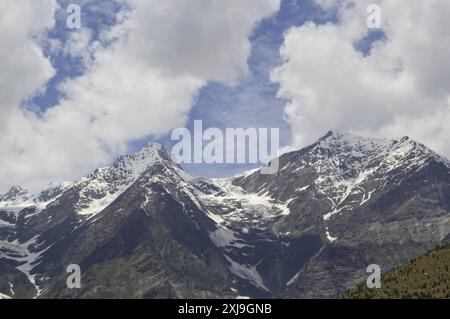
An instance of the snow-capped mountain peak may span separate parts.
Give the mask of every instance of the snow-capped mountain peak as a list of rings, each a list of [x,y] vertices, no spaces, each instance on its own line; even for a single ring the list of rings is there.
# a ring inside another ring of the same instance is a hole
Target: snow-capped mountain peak
[[[43,190],[36,194],[31,194],[24,189],[18,186],[14,186],[6,193],[0,196],[0,208],[7,208],[10,210],[18,211],[26,207],[37,207],[41,209],[51,202],[55,200],[65,191],[72,187],[78,190],[81,197],[75,206],[77,212],[82,215],[92,215],[99,212],[113,201],[124,191],[130,186],[150,167],[158,163],[173,164],[169,156],[162,145],[150,142],[138,151],[134,153],[118,157],[111,165],[97,169],[90,174],[76,182],[66,182],[59,184],[51,183]]]
[[[66,190],[72,186],[73,182],[64,182],[60,184],[55,183],[51,183],[43,190],[38,193],[32,194],[26,190],[19,186],[14,186],[4,195],[0,195],[0,207],[6,210],[15,211],[19,211],[24,208],[29,207],[35,207],[40,209],[45,208],[46,205],[53,201]]]
[[[54,182],[49,183],[47,187],[43,190],[33,197],[33,201],[36,202],[42,203],[49,202],[55,199],[66,190],[72,186],[73,182],[66,181],[59,184]]]
[[[419,166],[432,159],[445,164],[448,166],[448,161],[422,144],[418,143],[407,136],[401,138],[389,139],[367,138],[336,130],[329,132],[317,142],[311,153],[315,152],[319,155],[325,155],[342,164],[351,164],[351,168],[357,170],[363,169],[375,162],[384,161],[387,166],[391,165],[392,170],[400,165]]]
[[[280,159],[280,169],[275,178],[268,178],[260,175],[258,171],[249,175],[243,175],[235,179],[233,183],[253,192],[267,195],[272,198],[277,198],[291,207],[296,199],[303,193],[310,193],[314,196],[324,198],[323,202],[329,207],[320,214],[326,226],[330,220],[340,215],[347,214],[362,206],[369,205],[372,199],[382,192],[396,187],[420,172],[430,167],[440,167],[446,172],[450,166],[447,160],[425,146],[407,137],[391,139],[369,138],[354,135],[336,130],[332,130],[313,144],[301,150],[282,155]],[[326,236],[331,242],[338,238],[327,229]]]
[[[383,139],[367,138],[337,131],[331,131],[322,138],[315,145],[306,155],[301,157],[295,169],[313,168],[317,177],[314,182],[315,188],[329,199],[332,205],[332,209],[322,217],[327,221],[334,215],[352,209],[356,205],[362,205],[370,199],[372,194],[383,189],[386,185],[399,183],[410,174],[419,170],[432,161],[442,162],[448,166],[448,161],[443,158],[423,145],[407,137],[392,139]]]
[[[92,216],[100,212],[112,202],[134,183],[147,169],[159,163],[172,163],[170,159],[162,145],[155,143],[149,143],[137,152],[127,155],[121,156],[110,165],[96,170],[76,183],[75,187],[79,189],[80,195],[80,199],[76,205],[77,212],[81,215],[88,215]]]
[[[149,143],[142,148],[138,151],[134,153],[127,155],[123,155],[114,161],[112,165],[103,168],[98,170],[113,169],[122,170],[126,171],[131,174],[139,174],[148,167],[153,165],[158,162],[169,160],[166,152],[162,145],[155,143]]]
[[[14,206],[31,198],[31,197],[30,193],[26,190],[19,186],[12,186],[4,195],[0,195],[0,207]]]

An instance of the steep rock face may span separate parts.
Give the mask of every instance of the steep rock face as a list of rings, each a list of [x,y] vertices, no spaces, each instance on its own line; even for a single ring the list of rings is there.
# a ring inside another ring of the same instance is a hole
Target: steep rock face
[[[88,285],[80,290],[68,290],[62,287],[49,288],[57,292],[54,297],[90,297],[94,296],[127,298],[158,297],[189,298],[212,298],[231,293],[229,276],[223,258],[209,239],[205,230],[214,226],[204,215],[189,194],[179,187],[183,182],[169,166],[159,163],[148,168],[142,176],[115,200],[77,231],[81,234],[76,236],[70,244],[63,243],[54,249],[56,255],[63,255],[63,264],[76,263],[86,270],[84,274]],[[55,269],[56,273],[61,273],[63,269]],[[43,265],[48,264],[43,258]],[[71,250],[65,250],[68,245]],[[65,281],[57,280],[59,284]],[[53,259],[48,253],[48,258]]]
[[[323,244],[320,236],[313,234],[308,234],[294,238],[286,238],[277,232],[276,225],[290,214],[287,204],[263,195],[249,192],[233,184],[233,178],[222,180],[212,180],[218,191],[206,194],[198,194],[218,225],[217,230],[209,234],[211,238],[217,246],[221,248],[224,254],[231,265],[230,269],[237,279],[236,286],[241,294],[257,297],[269,297],[277,294],[284,288],[286,283],[304,263],[316,253]]]
[[[138,153],[121,157],[110,166],[96,171],[76,183],[29,220],[23,218],[28,208],[19,212],[14,227],[14,236],[4,241],[3,246],[8,245],[23,253],[23,259],[28,259],[25,273],[36,288],[39,297],[78,298],[102,297],[125,298],[155,298],[159,297],[186,298],[208,298],[232,296],[231,277],[226,266],[226,260],[208,237],[208,229],[213,231],[216,226],[202,211],[202,207],[190,189],[190,185],[178,176],[179,169],[159,145],[150,144]],[[79,264],[83,272],[82,288],[70,290],[66,286],[66,267],[71,264]],[[13,254],[3,256],[10,265],[24,261]]]
[[[281,297],[335,297],[364,278],[366,266],[373,263],[379,264],[383,270],[387,270],[416,256],[444,241],[450,230],[450,171],[448,162],[422,145],[407,138],[392,140],[367,139],[337,132],[330,132],[316,143],[300,151],[280,156],[280,172],[274,176],[262,175],[258,172],[234,180],[233,184],[240,186],[248,191],[264,195],[287,204],[291,214],[274,223],[274,229],[281,238],[298,238],[306,234],[320,236],[324,245],[316,255],[300,268],[282,293]]]

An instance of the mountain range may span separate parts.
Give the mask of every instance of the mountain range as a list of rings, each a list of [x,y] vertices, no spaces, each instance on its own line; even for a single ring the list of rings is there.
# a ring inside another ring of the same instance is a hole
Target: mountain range
[[[279,156],[279,172],[272,175],[262,174],[260,168],[227,178],[211,179],[191,175],[173,162],[161,144],[150,143],[138,152],[120,157],[109,166],[97,170],[76,182],[50,186],[34,196],[17,185],[0,197],[0,296],[15,298],[337,298],[367,279],[366,267],[376,263],[386,272],[450,241],[450,163],[435,152],[407,137],[395,139],[371,139],[331,130],[310,146]],[[67,289],[67,265],[78,264],[82,271],[81,289]]]

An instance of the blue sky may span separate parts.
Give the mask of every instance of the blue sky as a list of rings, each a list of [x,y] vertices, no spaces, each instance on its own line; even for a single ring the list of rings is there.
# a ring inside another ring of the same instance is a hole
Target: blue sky
[[[204,128],[213,127],[224,129],[228,127],[259,128],[280,128],[280,146],[288,145],[291,141],[291,135],[290,128],[283,118],[283,109],[286,101],[276,97],[279,86],[270,81],[270,71],[280,63],[279,49],[283,42],[283,33],[291,27],[301,25],[307,21],[313,21],[318,24],[333,21],[334,17],[324,12],[310,0],[284,0],[278,13],[271,17],[265,19],[256,26],[250,38],[252,47],[248,61],[249,73],[231,85],[218,82],[210,82],[200,90],[190,113],[186,127],[192,129],[194,120],[202,120]],[[23,107],[30,109],[39,114],[57,104],[63,96],[58,87],[63,81],[83,75],[86,70],[82,58],[69,56],[60,50],[53,52],[50,45],[44,46],[44,52],[51,62],[57,73],[47,83],[46,90],[23,101]],[[78,1],[82,8],[82,19],[83,27],[91,30],[93,35],[92,41],[98,40],[102,31],[112,26],[117,22],[115,16],[123,7],[114,1]],[[256,166],[249,164],[192,164],[185,167],[197,174],[209,176],[227,176]],[[63,47],[67,42],[71,32],[80,32],[76,29],[67,33],[65,8],[75,1],[69,0],[58,0],[62,9],[57,11],[55,28],[48,31],[48,39],[58,39]],[[135,150],[151,140],[156,140],[152,135],[148,137],[134,142],[129,149]],[[156,139],[169,150],[173,144],[168,135]]]
[[[290,127],[283,118],[283,111],[286,101],[276,97],[279,86],[270,80],[270,73],[272,69],[281,63],[279,49],[283,42],[283,35],[286,30],[292,27],[301,25],[307,21],[313,21],[318,24],[330,21],[334,18],[323,11],[311,1],[283,0],[279,12],[272,17],[267,18],[257,25],[251,37],[252,49],[248,62],[249,68],[249,74],[240,80],[237,85],[228,85],[220,83],[211,83],[201,90],[197,101],[193,107],[188,125],[191,130],[193,121],[197,119],[202,119],[205,126],[217,127],[223,129],[228,127],[280,128],[280,146],[285,146],[291,144],[291,134]],[[199,174],[210,176],[228,176],[247,169],[256,167],[258,165],[226,164],[202,165],[194,164],[185,166]]]
[[[280,86],[270,80],[270,73],[278,65],[282,63],[279,52],[284,40],[284,33],[291,28],[302,25],[309,20],[319,25],[336,21],[336,13],[326,12],[311,0],[283,0],[279,11],[272,16],[264,19],[256,25],[250,38],[251,46],[251,53],[247,61],[249,72],[232,84],[211,81],[201,88],[190,111],[186,127],[192,130],[194,120],[202,120],[204,129],[211,127],[224,129],[228,127],[235,128],[279,128],[281,147],[292,144],[291,129],[285,120],[283,114],[286,100],[276,96]],[[32,110],[38,115],[57,104],[64,97],[58,88],[64,81],[81,76],[85,73],[87,67],[80,56],[73,57],[61,50],[52,50],[49,40],[43,49],[56,71],[55,75],[47,82],[45,91],[23,101],[23,107]],[[121,10],[128,9],[114,1],[78,1],[82,9],[82,20],[83,28],[88,28],[92,33],[91,41],[100,41],[104,47],[109,47],[100,36],[103,31],[112,27],[117,23],[116,14]],[[212,177],[227,176],[261,165],[243,164],[191,164],[184,167],[196,174]],[[56,12],[56,20],[55,27],[47,31],[47,39],[58,40],[63,48],[73,32],[80,32],[76,30],[68,31],[66,27],[66,14],[65,9],[73,0],[58,0],[62,9]],[[149,141],[155,140],[169,149],[174,145],[169,134],[161,137],[150,136],[132,142],[129,149],[134,152]],[[366,38],[355,44],[363,52],[369,52],[373,42],[381,37],[382,33],[373,32]]]
[[[116,15],[120,10],[124,9],[121,4],[115,1],[86,1],[58,0],[60,8],[55,14],[55,24],[54,28],[48,30],[46,35],[48,39],[52,39],[60,41],[62,48],[68,42],[71,34],[80,31],[76,29],[69,30],[66,25],[67,14],[66,9],[69,5],[75,3],[80,4],[82,11],[82,24],[84,28],[88,28],[92,33],[92,37],[91,41],[95,41],[99,40],[101,32],[117,23]],[[81,57],[73,57],[60,50],[52,50],[49,42],[45,42],[42,49],[44,53],[50,60],[56,71],[55,75],[47,82],[45,91],[37,94],[23,101],[23,106],[32,109],[38,114],[57,104],[63,96],[57,86],[63,82],[63,81],[83,75],[86,70]]]

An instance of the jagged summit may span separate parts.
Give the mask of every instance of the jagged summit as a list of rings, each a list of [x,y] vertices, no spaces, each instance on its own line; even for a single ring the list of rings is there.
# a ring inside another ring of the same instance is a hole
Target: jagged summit
[[[146,166],[154,164],[156,162],[170,159],[168,156],[166,151],[163,146],[157,143],[150,142],[136,152],[131,154],[125,155],[120,156],[117,160],[115,160],[112,166],[120,166],[124,165],[134,169],[139,170],[142,166]]]
[[[12,198],[18,196],[23,196],[24,194],[28,194],[28,191],[25,189],[19,186],[12,186],[5,195],[2,196],[2,198],[7,196],[10,198]]]
[[[412,180],[419,174],[427,175],[432,171],[441,171],[447,175],[449,165],[447,160],[425,146],[407,137],[391,139],[368,138],[334,130],[329,132],[313,144],[301,150],[282,155],[280,161],[280,169],[274,178],[261,176],[259,171],[252,174],[239,177],[235,180],[234,184],[244,187],[248,190],[266,194],[273,198],[277,198],[287,201],[294,200],[305,190],[314,190],[326,198],[323,203],[330,206],[323,213],[321,217],[326,223],[339,216],[349,214],[357,208],[368,205],[375,194],[379,194],[395,188],[405,180]],[[338,236],[332,236],[326,227],[326,237],[331,241],[337,240]],[[428,182],[425,177],[424,183]]]
[[[173,164],[168,154],[161,144],[150,142],[136,152],[126,155],[119,156],[111,165],[97,169],[88,175],[75,182],[51,183],[43,190],[36,194],[31,194],[26,190],[18,186],[14,186],[6,193],[0,196],[0,207],[12,207],[44,206],[55,199],[65,191],[72,187],[80,188],[80,200],[77,206],[82,214],[89,214],[93,211],[92,204],[98,204],[98,201],[104,201],[102,207],[107,204],[135,181],[143,173],[150,167],[158,163]]]
[[[138,151],[128,155],[122,155],[110,165],[96,170],[76,183],[75,186],[80,192],[80,198],[76,206],[78,213],[82,215],[88,215],[92,216],[101,211],[112,202],[127,189],[145,172],[150,168],[157,164],[170,165],[174,165],[163,146],[157,143],[150,142]]]
[[[30,198],[31,196],[28,191],[19,186],[12,186],[4,195],[0,195],[0,205],[2,203],[1,202],[8,203],[12,203],[24,201]]]
[[[450,167],[450,162],[445,158],[418,142],[407,136],[392,139],[382,138],[372,138],[360,136],[339,130],[333,129],[328,132],[314,143],[300,150],[291,152],[282,156],[281,159],[285,158],[287,162],[291,162],[297,158],[303,158],[305,154],[321,158],[330,164],[339,166],[346,163],[356,169],[366,167],[373,162],[385,161],[387,165],[399,166],[400,164],[421,165],[427,162],[433,161],[438,162]],[[401,157],[403,160],[398,161]]]
[[[14,186],[5,194],[0,196],[0,208],[10,208],[17,207],[15,208],[34,207],[44,207],[50,202],[54,200],[61,194],[66,190],[72,186],[73,182],[64,182],[59,184],[52,182],[43,190],[38,193],[33,194],[19,186]]]
[[[372,138],[364,137],[336,130],[331,130],[325,136],[319,139],[315,144],[315,149],[327,149],[334,152],[334,154],[338,153],[349,156],[349,159],[354,160],[363,156],[383,157],[393,157],[397,158],[400,156],[406,157],[407,155],[419,162],[430,160],[441,162],[450,167],[447,159],[441,156],[424,145],[412,139],[408,136],[404,136],[399,138],[390,139],[382,138]]]
[[[127,155],[121,155],[110,165],[97,169],[93,172],[80,180],[77,184],[82,184],[89,180],[102,179],[106,182],[110,182],[113,181],[118,182],[137,178],[141,174],[148,168],[158,163],[170,161],[170,158],[162,145],[156,143],[150,142],[138,151]]]
[[[161,144],[154,142],[149,142],[136,152],[125,156],[133,157],[134,158],[138,157],[145,158],[149,158],[154,156],[158,156],[162,158],[162,159],[166,159],[167,155],[168,155],[166,150],[165,149]]]
[[[73,182],[66,181],[61,183],[50,182],[46,188],[33,197],[33,201],[39,203],[45,203],[49,202],[53,200],[62,193],[73,185]]]
[[[417,143],[412,139],[408,136],[405,136],[393,138],[381,138],[367,137],[360,135],[355,134],[341,129],[333,128],[328,131],[325,135],[319,138],[317,142],[327,139],[338,139],[350,141],[376,141],[380,142],[393,141],[403,141],[401,142],[409,141]]]

